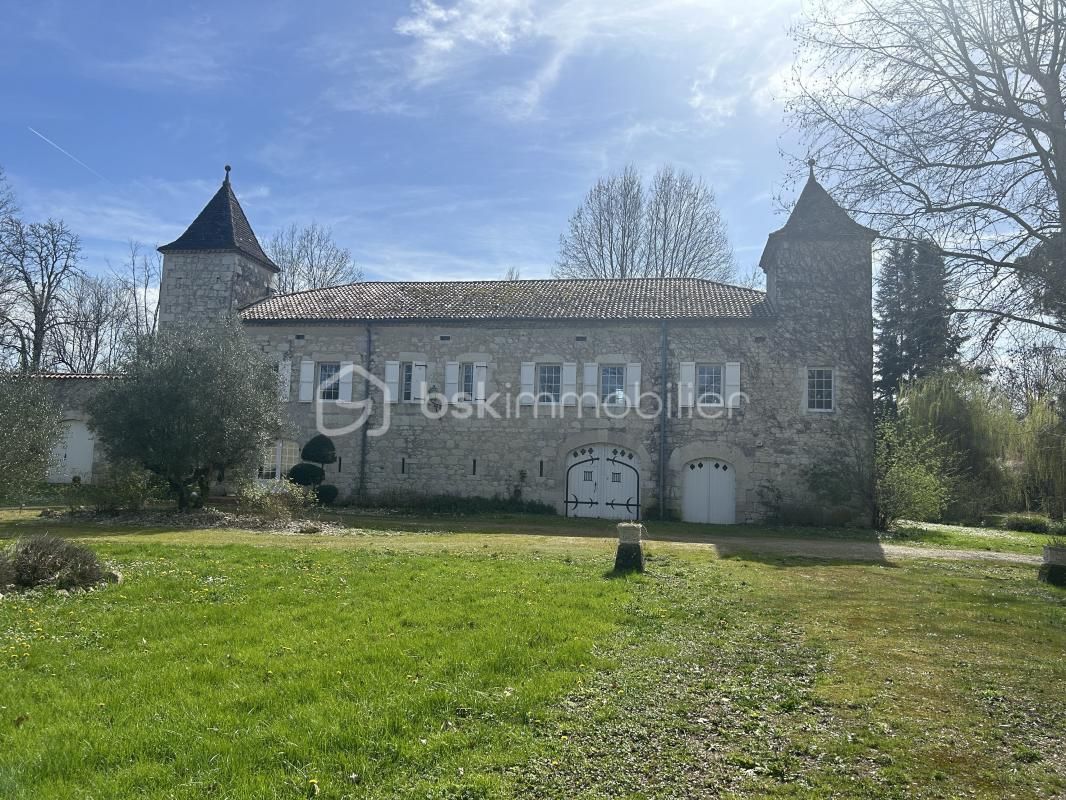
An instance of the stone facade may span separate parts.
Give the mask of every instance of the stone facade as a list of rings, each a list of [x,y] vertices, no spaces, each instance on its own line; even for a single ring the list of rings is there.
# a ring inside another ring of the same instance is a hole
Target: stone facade
[[[836,455],[843,440],[869,447],[871,430],[868,390],[869,354],[865,366],[850,363],[851,340],[832,333],[847,311],[839,308],[819,317],[831,326],[817,338],[809,337],[811,310],[805,309],[799,319],[780,317],[772,321],[668,322],[666,388],[661,377],[662,323],[609,322],[415,323],[248,325],[249,334],[271,357],[285,363],[353,362],[384,381],[386,360],[425,362],[428,387],[444,387],[447,361],[487,363],[487,396],[511,394],[511,419],[426,417],[418,403],[390,403],[391,424],[385,436],[364,439],[360,430],[334,439],[341,462],[327,468],[327,479],[347,495],[404,491],[419,494],[514,495],[547,503],[564,513],[565,466],[575,448],[600,443],[626,448],[638,454],[642,506],[658,505],[661,418],[655,415],[655,401],[645,397],[642,419],[632,412],[615,420],[582,406],[535,406],[516,405],[522,362],[578,363],[578,392],[597,389],[583,385],[584,364],[642,364],[642,392],[666,395],[671,406],[666,421],[664,504],[671,514],[681,516],[683,470],[695,459],[722,459],[736,469],[736,521],[756,521],[772,511],[773,502],[807,503],[807,469],[819,459]],[[702,418],[677,404],[680,365],[684,360],[717,364],[740,362],[740,408],[717,411],[717,418]],[[330,401],[300,402],[298,368],[289,369],[288,405],[292,439],[301,444],[317,433],[314,402],[322,403],[322,417],[331,428],[340,428],[355,416]],[[807,365],[831,366],[835,371],[835,410],[827,413],[806,411]],[[383,393],[372,389],[375,411],[369,427],[381,421]],[[366,348],[368,326],[371,344],[369,359]],[[353,396],[360,399],[362,387],[356,385]]]
[[[206,323],[241,310],[249,337],[277,364],[291,427],[261,477],[280,477],[313,435],[329,428],[340,459],[325,470],[343,500],[392,494],[520,497],[548,504],[565,514],[596,515],[583,505],[574,481],[634,482],[628,497],[597,504],[605,516],[643,517],[651,510],[703,521],[755,522],[786,506],[818,506],[810,481],[812,467],[837,466],[841,510],[858,520],[871,469],[873,447],[872,376],[871,244],[875,233],[851,221],[812,177],[785,227],[771,235],[761,263],[767,275],[767,295],[705,282],[671,284],[650,302],[646,285],[540,284],[537,313],[515,313],[516,283],[457,288],[454,296],[474,298],[480,310],[475,316],[440,309],[438,299],[414,314],[420,285],[378,284],[363,291],[364,305],[346,314],[338,311],[349,292],[331,289],[291,296],[296,316],[275,315],[288,296],[271,297],[275,266],[264,256],[227,182],[182,238],[165,248],[159,324]],[[639,374],[640,406],[625,413],[601,403],[527,404],[518,399],[538,363],[562,366],[565,383],[577,393],[600,394],[599,366],[619,365],[629,392]],[[474,364],[484,382],[484,401],[428,414],[422,402],[404,402],[396,383],[399,364],[423,365],[429,395],[454,388],[454,364]],[[693,364],[721,365],[728,390],[740,389],[737,403],[696,412],[690,402]],[[319,396],[318,371],[321,364],[352,365],[374,378],[350,377],[339,399],[371,400],[367,425],[350,425],[363,411]],[[811,407],[812,370],[831,378],[831,408]],[[219,225],[200,224],[212,215],[239,223],[220,240],[235,246],[215,247]],[[544,299],[566,291],[566,312],[545,311]],[[594,454],[608,471],[596,474],[584,464]],[[422,284],[425,296],[444,297],[440,284]],[[706,470],[719,483],[699,484],[697,469]],[[707,503],[732,506],[705,512]],[[672,313],[647,313],[670,305]]]
[[[189,252],[169,252],[165,255],[160,285],[158,321],[161,326],[187,322],[202,323],[218,319],[263,298],[271,289],[274,272],[256,261],[239,252],[219,250]]]

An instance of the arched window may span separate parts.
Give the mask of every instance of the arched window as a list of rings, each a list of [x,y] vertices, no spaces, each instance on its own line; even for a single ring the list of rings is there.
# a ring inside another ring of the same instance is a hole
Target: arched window
[[[287,477],[288,473],[300,460],[300,454],[301,450],[299,446],[295,441],[287,440],[280,441],[280,476],[283,478]]]
[[[287,477],[289,470],[300,461],[300,447],[297,442],[290,440],[278,440],[264,450],[258,470],[258,477],[263,480],[280,480]]]

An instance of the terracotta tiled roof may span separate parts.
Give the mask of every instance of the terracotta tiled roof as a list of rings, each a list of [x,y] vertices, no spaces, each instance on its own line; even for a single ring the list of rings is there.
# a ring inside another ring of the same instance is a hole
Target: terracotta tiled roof
[[[158,248],[160,252],[219,250],[239,252],[255,260],[276,272],[278,268],[264,252],[232,189],[229,178],[229,166],[226,177],[220,188],[184,233],[176,240]]]
[[[445,282],[365,282],[271,297],[245,308],[240,315],[249,322],[290,321],[573,319],[767,318],[773,314],[763,292],[700,279],[568,279],[548,280]]]

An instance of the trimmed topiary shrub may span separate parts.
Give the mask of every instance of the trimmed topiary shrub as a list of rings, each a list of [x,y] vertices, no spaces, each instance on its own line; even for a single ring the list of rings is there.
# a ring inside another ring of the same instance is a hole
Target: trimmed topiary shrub
[[[1049,533],[1049,526],[1048,521],[1044,518],[1036,516],[1021,514],[1012,514],[1006,516],[1003,520],[1002,527],[1007,530],[1024,532],[1045,533]]]
[[[325,473],[321,466],[305,462],[301,462],[292,467],[288,474],[288,479],[300,486],[316,486],[322,483],[325,477]]]
[[[336,463],[337,458],[336,449],[331,439],[323,434],[318,434],[305,444],[301,452],[301,460],[323,465]]]
[[[323,484],[316,487],[316,494],[319,503],[323,505],[332,505],[336,500],[340,491],[335,485]]]
[[[47,534],[40,534],[20,539],[5,554],[8,561],[15,586],[28,589],[44,586],[66,589],[91,587],[105,578],[105,572],[94,552],[87,547]]]

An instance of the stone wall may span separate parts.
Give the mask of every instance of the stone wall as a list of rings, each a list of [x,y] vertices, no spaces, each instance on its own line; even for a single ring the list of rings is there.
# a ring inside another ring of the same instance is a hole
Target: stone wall
[[[159,298],[159,326],[185,322],[208,322],[216,320],[269,295],[274,273],[240,253],[229,251],[198,251],[194,252],[169,252],[164,255]]]
[[[668,327],[667,395],[673,404],[667,424],[665,504],[672,513],[680,513],[682,469],[695,458],[720,458],[735,466],[737,479],[737,522],[765,518],[775,493],[799,503],[808,497],[806,469],[848,437],[866,438],[869,424],[863,408],[864,378],[818,341],[798,339],[793,321],[784,318],[772,321],[724,321],[672,322]],[[341,461],[327,469],[327,481],[339,485],[343,498],[361,490],[371,495],[395,490],[429,494],[512,495],[517,488],[523,497],[549,503],[562,512],[566,455],[584,444],[607,443],[635,451],[640,463],[642,502],[645,508],[658,502],[659,418],[640,419],[633,413],[622,419],[593,418],[585,407],[561,407],[553,419],[548,409],[518,406],[521,418],[427,419],[417,404],[390,403],[391,425],[384,436],[368,438],[365,477],[360,471],[362,432],[334,438]],[[371,327],[372,350],[367,360],[365,325],[248,325],[249,334],[273,357],[292,363],[289,410],[294,439],[301,445],[317,432],[314,405],[298,402],[300,360],[354,362],[383,380],[386,360],[427,362],[427,385],[443,389],[447,361],[483,361],[488,364],[487,395],[519,393],[521,362],[577,362],[579,392],[584,391],[582,364],[590,362],[642,364],[642,392],[660,392],[661,328],[660,323],[526,323],[376,324]],[[681,361],[741,362],[741,391],[746,395],[739,408],[716,419],[690,418],[675,405]],[[806,412],[806,364],[833,364],[838,370],[837,410],[829,414]],[[323,419],[334,427],[354,416],[336,411],[336,404],[323,400]],[[355,400],[364,396],[359,382],[352,388]],[[653,411],[653,402],[646,398],[644,411]],[[382,419],[379,404],[373,421]]]

